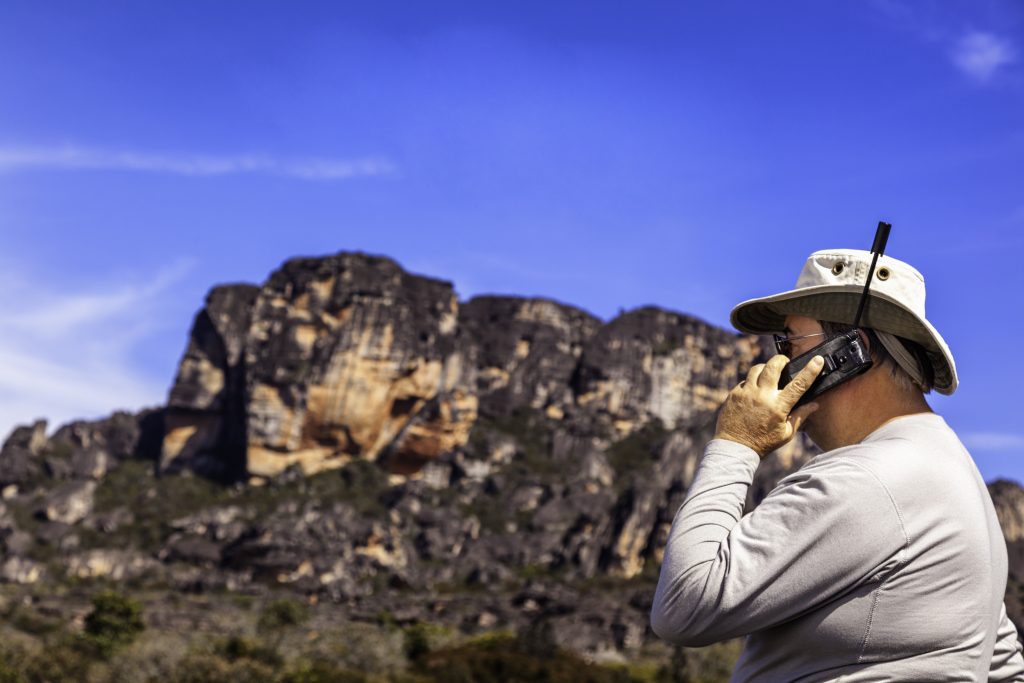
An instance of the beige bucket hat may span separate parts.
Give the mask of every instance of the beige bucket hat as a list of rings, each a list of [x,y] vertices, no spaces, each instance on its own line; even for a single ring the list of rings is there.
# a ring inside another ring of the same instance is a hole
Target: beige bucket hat
[[[754,334],[781,333],[786,315],[797,315],[844,324],[853,323],[872,259],[872,252],[849,249],[834,249],[814,252],[808,258],[793,290],[740,303],[731,312],[731,323],[741,331]],[[954,360],[947,344],[925,315],[925,283],[922,274],[907,263],[883,255],[878,260],[860,325],[918,342],[925,348],[934,372],[934,390],[947,395],[954,393],[958,383]]]

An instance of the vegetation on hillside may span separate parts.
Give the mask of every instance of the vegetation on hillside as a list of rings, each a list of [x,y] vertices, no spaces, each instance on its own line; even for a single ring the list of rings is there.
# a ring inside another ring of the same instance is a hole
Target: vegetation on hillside
[[[8,601],[0,627],[0,683],[532,683],[536,681],[584,683],[710,683],[726,681],[737,651],[736,642],[697,650],[663,648],[631,663],[593,663],[554,645],[549,630],[542,626],[518,635],[502,631],[465,635],[435,624],[375,624],[351,622],[340,628],[321,629],[323,625],[310,604],[290,598],[274,598],[259,605],[228,595],[216,597],[211,608],[231,610],[235,630],[216,633],[200,629],[188,634],[179,629],[148,625],[141,601],[113,589],[96,591],[84,618],[65,622],[48,618],[27,599]],[[169,624],[175,621],[166,612],[160,618]]]

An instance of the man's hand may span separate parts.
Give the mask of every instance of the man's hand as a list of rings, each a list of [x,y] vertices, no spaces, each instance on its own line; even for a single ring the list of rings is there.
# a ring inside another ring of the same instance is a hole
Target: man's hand
[[[819,407],[817,403],[808,403],[793,411],[793,406],[810,387],[823,367],[823,359],[819,356],[811,360],[781,391],[778,387],[781,370],[790,361],[785,355],[776,355],[765,364],[753,365],[748,374],[747,379],[731,390],[719,414],[715,438],[730,440],[748,446],[763,457],[791,440],[796,434],[804,420]]]

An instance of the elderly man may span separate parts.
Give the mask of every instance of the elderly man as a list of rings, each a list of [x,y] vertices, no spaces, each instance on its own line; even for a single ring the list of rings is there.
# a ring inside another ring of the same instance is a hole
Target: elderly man
[[[885,256],[879,260],[859,332],[874,362],[869,370],[794,408],[823,368],[818,356],[780,390],[779,377],[786,363],[851,326],[868,271],[871,253],[854,250],[829,250],[810,255],[794,290],[742,303],[731,312],[733,325],[748,333],[784,332],[775,340],[780,354],[752,368],[744,381],[731,391],[719,414],[715,438],[707,444],[692,485],[672,527],[651,614],[652,627],[659,636],[674,643],[696,646],[747,635],[732,681],[1024,681],[1024,658],[1003,603],[1007,574],[1007,549],[987,489],[968,452],[942,417],[932,412],[923,395],[931,389],[951,395],[958,384],[953,358],[944,340],[924,316],[924,277],[906,263]],[[752,513],[742,516],[745,494],[761,458],[791,440],[803,428],[823,452],[783,479]]]

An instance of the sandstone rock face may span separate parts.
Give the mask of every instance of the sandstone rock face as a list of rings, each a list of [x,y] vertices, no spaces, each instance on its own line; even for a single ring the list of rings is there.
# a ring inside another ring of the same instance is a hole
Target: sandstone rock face
[[[343,466],[353,459],[378,460],[392,473],[412,475],[439,455],[464,447],[479,415],[498,417],[524,411],[542,411],[549,419],[589,424],[610,439],[626,436],[655,419],[668,429],[685,428],[708,418],[743,371],[764,352],[756,339],[727,333],[688,316],[649,307],[627,313],[606,324],[582,310],[545,299],[485,296],[460,304],[449,282],[408,274],[388,258],[342,252],[329,258],[289,260],[259,288],[236,285],[214,288],[197,318],[168,404],[160,468],[166,471],[186,466],[209,474],[272,477],[295,465],[307,474]]]
[[[459,345],[465,356],[466,381],[481,403],[481,411],[490,415],[505,415],[524,408],[540,410],[559,418],[574,405],[572,379],[585,343],[600,329],[601,321],[584,311],[548,300],[511,297],[484,296],[472,299],[461,307],[459,313]]]
[[[210,475],[225,478],[239,477],[244,472],[246,443],[244,389],[245,382],[244,347],[251,319],[251,310],[260,289],[251,285],[216,286],[207,297],[205,306],[196,317],[188,345],[169,397],[165,419],[165,430],[160,457],[160,466],[165,471],[188,467]],[[215,452],[217,457],[204,457]]]
[[[669,430],[692,423],[697,416],[714,411],[761,351],[755,340],[736,336],[685,315],[648,307],[623,314],[604,326],[586,344],[575,380],[578,404],[608,415],[614,420],[618,431],[625,434],[653,419],[658,419]]]
[[[385,453],[390,470],[417,471],[423,463],[464,443],[476,416],[477,398],[461,384],[462,359],[454,347],[459,303],[449,283],[407,274],[390,259],[345,253],[323,259],[295,259],[284,264],[261,288],[214,289],[196,321],[189,346],[170,399],[161,463],[165,471],[185,466],[232,475],[274,476],[295,465],[308,474],[342,466],[353,458],[374,460]]]
[[[343,254],[327,259],[299,259],[287,262],[263,287],[256,301],[246,349],[248,410],[248,469],[251,474],[272,476],[297,463],[306,474],[343,465],[353,457],[374,460],[387,448],[392,470],[416,470],[426,461],[465,442],[476,413],[476,400],[459,386],[460,360],[453,347],[459,304],[449,283],[407,274],[389,259]]]

